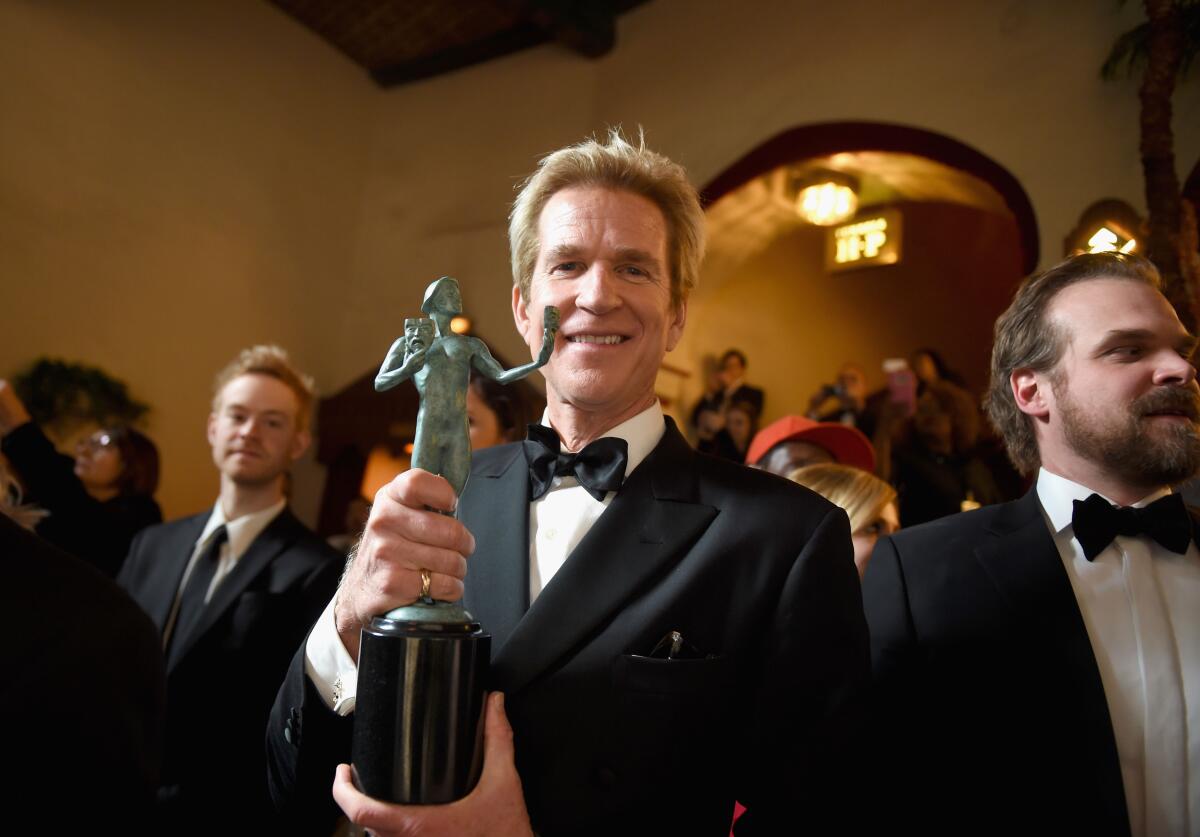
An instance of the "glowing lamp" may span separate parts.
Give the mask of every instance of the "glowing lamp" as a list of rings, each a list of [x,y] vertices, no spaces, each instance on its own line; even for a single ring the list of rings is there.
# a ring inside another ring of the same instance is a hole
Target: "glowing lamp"
[[[826,171],[818,171],[799,181],[796,202],[796,210],[804,220],[815,225],[828,226],[835,225],[853,217],[858,207],[857,184],[854,178],[838,172]]]
[[[1107,226],[1101,226],[1087,241],[1088,253],[1110,252],[1117,251],[1123,253],[1133,252],[1137,246],[1137,241],[1131,237],[1126,239],[1119,233],[1114,231]]]

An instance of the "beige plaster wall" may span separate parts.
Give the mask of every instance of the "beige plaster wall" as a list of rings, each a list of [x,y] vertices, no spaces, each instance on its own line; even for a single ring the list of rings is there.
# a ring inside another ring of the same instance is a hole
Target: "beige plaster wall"
[[[0,5],[0,314],[3,318],[0,375],[42,354],[95,361],[124,378],[157,409],[151,427],[167,461],[161,498],[170,516],[210,503],[216,483],[202,435],[209,377],[238,347],[259,340],[280,340],[330,393],[377,363],[432,277],[458,274],[478,330],[512,358],[521,350],[511,330],[504,214],[515,184],[540,154],[612,123],[644,124],[651,144],[687,165],[700,184],[763,141],[795,125],[843,119],[893,121],[940,132],[973,146],[1005,166],[1025,185],[1038,215],[1044,261],[1056,259],[1061,239],[1086,204],[1108,195],[1142,205],[1134,82],[1103,83],[1096,71],[1115,36],[1136,21],[1139,8],[1084,0],[1006,0],[987,4],[926,0],[897,4],[850,0],[838,4],[656,0],[619,19],[617,50],[593,63],[551,45],[414,85],[381,92],[356,66],[265,2],[164,3],[129,0],[44,3],[18,0]],[[1192,80],[1177,94],[1177,139],[1186,171],[1200,148],[1200,84]],[[301,512],[311,517],[321,474],[300,470]],[[694,369],[707,345],[691,339],[671,360]],[[693,325],[713,316],[702,297],[696,297]]]
[[[136,395],[154,405],[148,430],[160,445],[164,464],[159,499],[168,517],[194,512],[214,501],[217,482],[204,435],[212,375],[241,348],[254,342],[279,341],[326,389],[338,374],[328,345],[357,234],[375,93],[357,68],[264,2],[159,3],[120,2],[0,3],[0,300],[0,375],[8,375],[41,354],[95,363],[128,382]],[[321,476],[310,464],[296,471],[297,504],[306,515],[314,510]]]

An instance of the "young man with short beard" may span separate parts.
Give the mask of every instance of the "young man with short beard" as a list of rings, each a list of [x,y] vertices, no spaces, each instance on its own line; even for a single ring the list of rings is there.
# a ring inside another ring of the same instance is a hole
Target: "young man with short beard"
[[[1195,342],[1160,291],[1157,271],[1145,260],[1119,253],[1076,256],[1023,284],[1008,310],[997,320],[987,409],[1017,467],[1035,476],[1035,486],[1018,501],[938,520],[880,540],[864,580],[864,601],[870,626],[877,710],[873,729],[878,793],[873,805],[892,828],[906,824],[924,833],[1085,833],[1091,835],[1192,835],[1200,828],[1200,558],[1193,536],[1195,518],[1169,487],[1192,476],[1200,465],[1200,394],[1191,360]]]

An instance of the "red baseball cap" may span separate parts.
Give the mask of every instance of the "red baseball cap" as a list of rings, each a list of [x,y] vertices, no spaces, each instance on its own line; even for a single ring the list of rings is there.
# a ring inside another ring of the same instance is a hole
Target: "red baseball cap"
[[[811,443],[828,450],[836,462],[873,472],[875,467],[875,455],[872,444],[864,434],[855,428],[837,423],[819,422],[797,415],[787,415],[766,426],[755,435],[748,449],[746,459],[747,464],[757,464],[774,446],[787,441],[802,441]]]

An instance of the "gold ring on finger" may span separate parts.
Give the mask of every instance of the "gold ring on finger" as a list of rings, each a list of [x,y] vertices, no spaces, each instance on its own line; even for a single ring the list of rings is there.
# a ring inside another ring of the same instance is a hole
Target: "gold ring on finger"
[[[432,580],[430,571],[423,569],[420,571],[421,581],[421,589],[420,596],[422,599],[426,599],[430,598]]]

